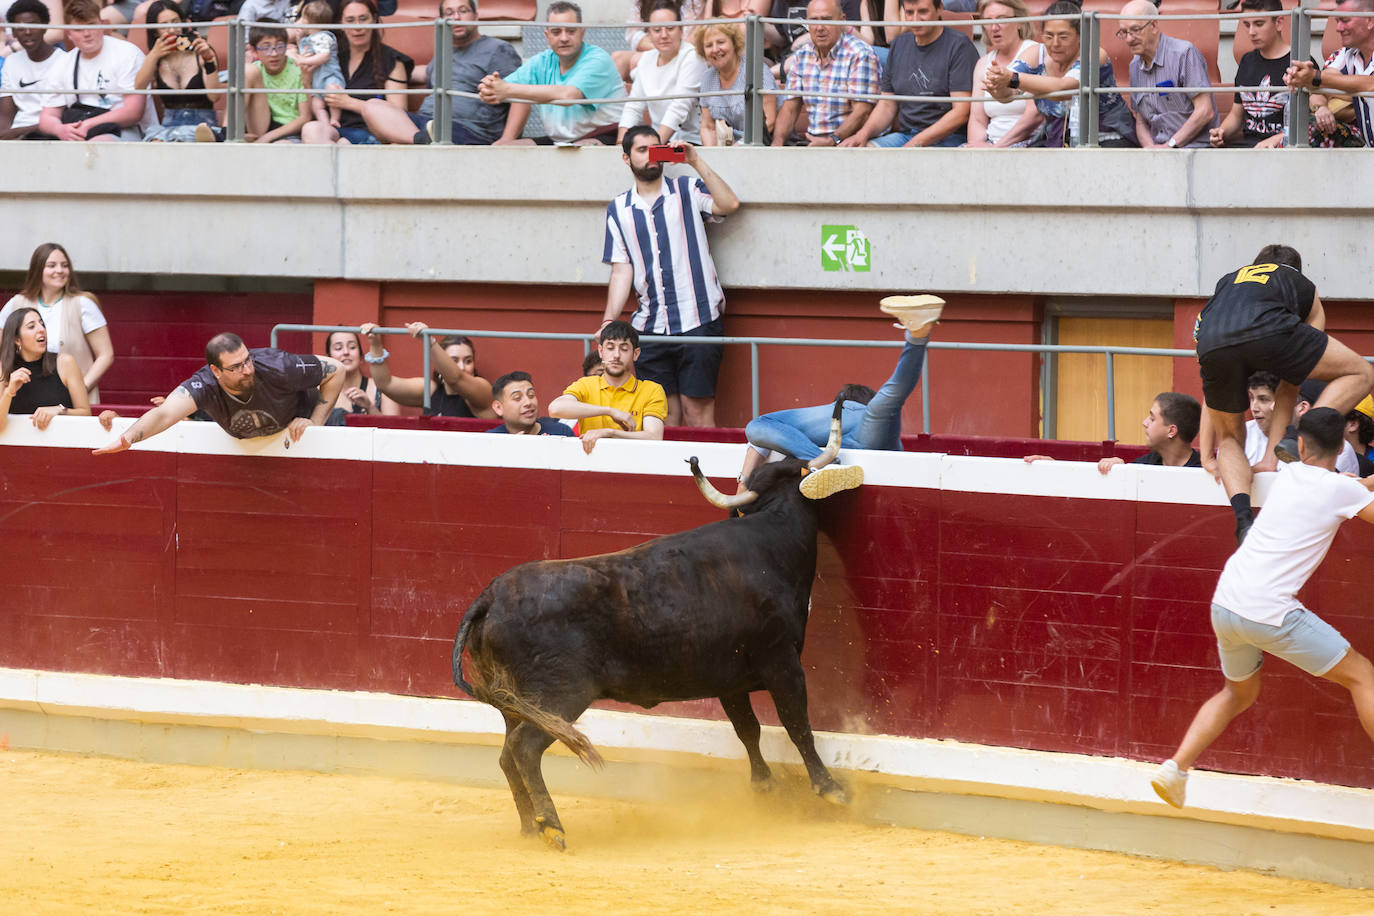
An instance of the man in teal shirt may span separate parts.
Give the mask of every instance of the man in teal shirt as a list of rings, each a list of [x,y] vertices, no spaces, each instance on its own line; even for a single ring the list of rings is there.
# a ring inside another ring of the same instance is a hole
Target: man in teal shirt
[[[625,86],[609,53],[597,46],[585,44],[581,8],[567,0],[554,0],[547,9],[545,35],[550,48],[530,59],[506,79],[495,73],[484,78],[477,89],[483,102],[490,104],[511,103],[505,131],[495,144],[542,144],[587,142],[614,143],[623,102],[595,104],[555,104],[559,102],[583,99],[620,99],[626,96]],[[537,104],[548,136],[531,139],[521,137],[532,103]]]

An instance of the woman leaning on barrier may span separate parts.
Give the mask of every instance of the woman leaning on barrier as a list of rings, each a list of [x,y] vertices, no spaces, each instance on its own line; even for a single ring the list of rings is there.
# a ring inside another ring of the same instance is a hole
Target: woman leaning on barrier
[[[358,334],[350,331],[330,333],[326,338],[325,353],[339,362],[345,374],[342,392],[325,425],[336,426],[346,425],[346,417],[351,414],[382,415],[396,415],[400,413],[399,405],[383,394],[373,380],[361,373],[362,352]]]
[[[30,308],[37,310],[47,330],[47,345],[50,352],[65,354],[74,358],[83,378],[84,387],[92,400],[99,400],[99,382],[114,360],[114,351],[106,320],[94,296],[81,290],[66,250],[59,243],[49,242],[38,246],[33,252],[23,287],[0,311],[0,322],[6,321],[17,309]]]
[[[55,415],[66,414],[89,416],[91,412],[85,386],[75,360],[67,354],[54,354],[48,350],[46,330],[41,316],[35,307],[14,310],[5,321],[0,336],[0,433],[6,428],[11,414],[30,414],[34,427],[45,429]]]
[[[994,98],[1005,99],[1020,91],[1038,95],[1080,88],[1079,36],[1081,8],[1069,0],[1057,0],[1044,13],[1050,16],[1061,15],[1066,18],[1045,20],[1039,49],[1024,53],[1008,68],[990,64],[984,76],[983,87]],[[1137,147],[1133,117],[1123,95],[1116,93],[1098,95],[1099,147]],[[1076,95],[1067,99],[1036,99],[1036,105],[1047,121],[1043,147],[1076,146],[1078,139],[1079,99]],[[1099,85],[1104,88],[1116,86],[1111,62],[1105,50],[1099,49]]]
[[[700,118],[702,146],[730,145],[744,139],[745,100],[744,89],[746,84],[744,55],[745,41],[742,28],[734,24],[719,24],[700,27],[692,38],[698,56],[709,65],[701,82],[701,92],[734,91],[736,95],[702,98]],[[764,95],[761,99],[765,129],[763,143],[769,143],[776,116],[778,96]],[[777,84],[770,69],[766,64],[762,69],[762,89],[777,89]]]
[[[367,128],[362,112],[367,99],[382,98],[402,111],[406,110],[406,96],[402,91],[407,87],[413,60],[382,41],[383,30],[356,27],[378,23],[377,8],[371,0],[347,0],[340,10],[344,39],[338,46],[339,61],[345,77],[345,92],[326,94],[324,103],[338,110],[339,127],[318,121],[307,123],[300,129],[303,143],[375,144],[379,142]]]
[[[220,88],[218,61],[214,51],[204,37],[194,30],[184,27],[186,16],[181,6],[172,0],[155,0],[147,9],[145,23],[164,27],[144,31],[148,53],[135,79],[136,89],[185,90],[181,93],[153,96],[159,115],[159,125],[149,130],[144,139],[149,142],[212,142],[224,140],[213,100],[205,91]]]
[[[381,392],[397,404],[414,407],[422,406],[426,387],[430,393],[430,407],[424,410],[425,416],[444,416],[464,418],[497,418],[491,406],[493,400],[491,383],[476,373],[475,348],[471,340],[464,336],[429,337],[432,377],[393,377],[388,364],[390,353],[385,349],[380,335],[371,333],[377,325],[368,323],[361,326],[360,333],[368,338],[371,351],[363,358],[371,366],[372,378]],[[410,322],[405,327],[412,337],[418,337],[429,327],[422,322]]]

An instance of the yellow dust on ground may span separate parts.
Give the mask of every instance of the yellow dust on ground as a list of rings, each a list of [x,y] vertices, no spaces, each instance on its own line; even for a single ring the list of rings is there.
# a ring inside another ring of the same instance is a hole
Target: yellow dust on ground
[[[480,914],[684,913],[1175,914],[1372,913],[1374,892],[1109,854],[846,822],[804,793],[757,796],[724,775],[719,796],[661,805],[557,796],[571,850],[561,856],[520,835],[508,792],[387,778],[143,764],[121,760],[0,751],[0,896],[6,913],[447,913]]]

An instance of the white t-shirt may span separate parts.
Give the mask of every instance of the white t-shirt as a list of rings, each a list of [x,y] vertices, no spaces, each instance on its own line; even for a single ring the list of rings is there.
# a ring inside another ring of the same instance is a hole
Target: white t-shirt
[[[43,108],[60,108],[79,103],[110,109],[117,107],[126,98],[121,91],[135,88],[135,79],[146,55],[132,43],[106,35],[98,55],[88,58],[74,52],[67,55],[62,66],[50,70],[45,86],[51,94],[41,97]],[[154,104],[146,104],[140,124],[121,130],[121,140],[140,140],[143,130],[157,125],[156,113]],[[73,86],[74,70],[79,85]]]
[[[1279,627],[1287,613],[1301,606],[1296,595],[1327,554],[1338,527],[1374,501],[1374,495],[1359,480],[1303,463],[1292,463],[1278,476],[1242,546],[1227,560],[1213,597],[1213,602],[1248,620]]]
[[[697,55],[693,47],[684,44],[672,61],[660,66],[657,48],[644,52],[632,74],[632,86],[629,100],[624,107],[619,126],[627,128],[641,124],[646,110],[651,124],[656,127],[662,126],[679,130],[691,138],[699,138],[700,101],[696,99],[679,99],[660,101],[641,101],[646,96],[693,94],[700,91],[701,82],[708,65]]]
[[[47,89],[46,81],[53,70],[62,68],[68,52],[55,48],[46,60],[35,63],[24,50],[5,58],[3,70],[0,70],[0,94],[11,94],[19,90]],[[11,126],[16,128],[36,125],[43,105],[44,94],[20,93],[11,95],[17,109]]]
[[[49,352],[58,353],[61,342],[63,308],[69,302],[65,297],[50,305],[44,305],[15,294],[0,311],[0,326],[17,308],[33,308],[38,311],[47,331],[47,347]],[[97,304],[87,296],[81,296],[72,301],[80,302],[82,331],[87,334],[96,329],[107,326],[107,322]]]

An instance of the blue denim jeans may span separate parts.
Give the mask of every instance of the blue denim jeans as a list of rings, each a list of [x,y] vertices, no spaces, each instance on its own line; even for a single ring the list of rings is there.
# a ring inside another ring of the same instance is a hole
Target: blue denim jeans
[[[867,406],[851,400],[844,403],[842,418],[842,445],[846,448],[881,450],[900,450],[901,414],[904,404],[921,378],[928,339],[913,340],[908,336],[894,371]],[[749,443],[761,452],[776,450],[800,459],[809,460],[819,455],[828,440],[833,404],[780,411],[762,415],[747,424],[746,435]]]
[[[895,130],[870,141],[873,146],[883,148],[892,148],[903,147],[915,136],[917,132],[903,132]],[[937,147],[958,147],[967,142],[967,133],[962,131],[957,131],[933,145]]]
[[[203,123],[214,127],[218,127],[217,114],[212,110],[190,109],[165,109],[161,123],[148,131],[144,141],[179,142],[194,142],[196,126]]]

